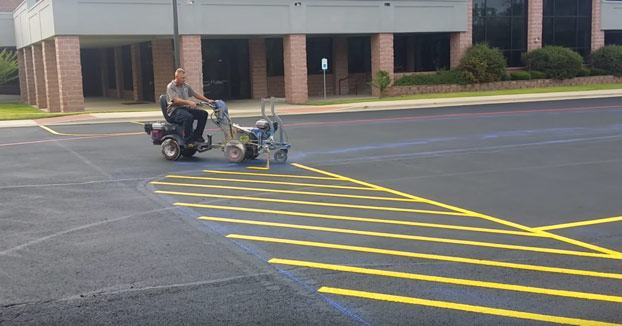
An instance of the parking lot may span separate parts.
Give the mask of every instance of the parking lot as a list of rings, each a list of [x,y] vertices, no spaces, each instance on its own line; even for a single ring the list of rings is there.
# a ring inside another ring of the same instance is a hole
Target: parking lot
[[[218,150],[174,162],[164,160],[137,123],[54,125],[32,128],[0,129],[0,198],[0,323],[186,324],[191,323],[226,324],[509,325],[618,325],[622,323],[622,207],[619,201],[622,185],[622,99],[621,98],[408,110],[289,116],[284,118],[292,146],[288,164],[274,165],[267,171],[247,169],[266,164],[262,159],[235,165],[226,162]],[[254,118],[238,119],[241,125],[253,124]]]

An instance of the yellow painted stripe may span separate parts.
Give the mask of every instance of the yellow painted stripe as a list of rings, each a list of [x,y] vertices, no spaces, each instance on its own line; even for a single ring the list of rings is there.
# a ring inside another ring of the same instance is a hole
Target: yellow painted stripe
[[[397,220],[379,219],[344,216],[325,214],[321,214],[300,212],[262,209],[256,208],[252,208],[225,206],[202,204],[180,203],[176,203],[173,205],[180,206],[202,208],[225,210],[245,212],[284,215],[312,218],[317,218],[360,222],[386,224],[403,225],[409,226],[459,230],[478,232],[494,233],[503,234],[533,237],[543,237],[537,234],[517,231],[493,229],[472,227],[454,225],[450,225],[416,222]]]
[[[151,184],[158,185],[164,185],[186,187],[208,188],[213,189],[239,190],[248,191],[263,192],[276,193],[291,194],[311,196],[316,196],[335,197],[357,199],[390,201],[403,202],[418,202],[414,200],[405,198],[382,197],[374,196],[355,195],[332,193],[314,192],[302,191],[273,189],[263,188],[241,187],[232,186],[212,185],[180,183],[160,182],[151,182]]]
[[[351,251],[389,255],[423,259],[427,259],[479,265],[544,272],[606,278],[622,279],[622,274],[609,273],[584,270],[571,269],[534,265],[516,263],[502,262],[487,260],[459,257],[411,252],[356,246],[344,245],[327,243],[265,237],[233,234],[230,234],[226,237],[237,239],[275,243],[287,244],[310,247],[345,250]]]
[[[551,289],[510,284],[479,281],[455,278],[451,278],[409,273],[397,272],[340,265],[328,264],[314,262],[274,258],[269,260],[270,263],[275,264],[321,269],[352,273],[380,276],[413,280],[442,283],[502,290],[530,293],[581,299],[622,303],[622,297],[616,296],[581,292]]]
[[[603,322],[591,320],[572,318],[532,313],[512,310],[494,308],[482,306],[471,305],[409,297],[384,294],[328,287],[321,287],[317,292],[353,297],[407,304],[424,306],[455,310],[506,317],[555,323],[567,325],[588,326],[621,326],[622,324]]]
[[[368,210],[391,211],[396,212],[404,212],[428,214],[457,216],[464,216],[463,214],[454,212],[447,212],[424,210],[404,208],[389,207],[375,206],[361,205],[317,202],[294,200],[279,199],[255,197],[224,195],[214,194],[192,193],[182,192],[164,191],[155,191],[155,193],[160,194],[195,197],[210,198],[215,198],[237,200],[279,203],[301,205],[315,206],[332,207],[357,209]]]
[[[130,121],[130,123],[131,123],[143,126],[146,124],[142,122],[133,121]]]
[[[307,167],[301,164],[293,163],[292,165],[299,168],[333,177],[339,177],[345,180],[381,191],[383,191],[407,198],[419,200],[426,203],[447,209],[462,213],[466,215],[481,218],[497,223],[529,232],[537,233],[551,238],[577,246],[604,253],[617,256],[622,256],[622,253],[598,246],[558,235],[508,221],[498,218],[478,213],[457,207],[438,202],[397,191],[362,181],[313,168]]]
[[[526,251],[555,254],[610,259],[617,259],[622,260],[622,258],[604,254],[547,248],[484,242],[420,236],[379,232],[334,228],[292,224],[235,219],[202,216],[197,219],[221,222],[243,224],[262,226],[286,228],[338,233],[390,238],[408,240],[443,243],[503,249]]]
[[[122,136],[137,135],[144,134],[144,132],[140,132],[120,133],[98,134],[77,134],[61,133],[54,130],[48,127],[43,125],[39,125],[41,128],[55,135],[66,136],[78,137],[81,136],[89,137],[104,136]]]
[[[203,177],[198,177],[175,175],[168,175],[167,178],[181,179],[200,180],[211,181],[230,182],[249,183],[266,184],[281,185],[285,185],[305,187],[325,188],[340,189],[356,190],[369,191],[380,191],[374,188],[360,187],[350,186],[330,185],[320,184],[298,183],[290,182],[268,181],[258,180],[236,179],[221,178]]]
[[[560,229],[578,227],[606,223],[617,222],[622,221],[622,216],[617,216],[619,217],[614,217],[599,219],[590,220],[570,223],[561,224],[545,226],[534,228],[540,230],[547,230]]]
[[[342,181],[344,180],[336,178],[330,177],[309,176],[295,175],[277,174],[259,173],[241,172],[233,171],[210,170],[202,170],[206,173],[219,174],[236,175],[253,176],[270,177],[291,178],[306,179],[325,180]]]

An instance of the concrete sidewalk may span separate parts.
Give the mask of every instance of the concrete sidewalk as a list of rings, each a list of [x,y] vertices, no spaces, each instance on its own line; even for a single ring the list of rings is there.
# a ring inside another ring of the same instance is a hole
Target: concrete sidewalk
[[[389,101],[362,102],[322,106],[280,104],[276,105],[277,113],[281,115],[318,114],[344,112],[373,111],[441,107],[452,107],[466,105],[474,105],[508,103],[567,100],[616,97],[622,97],[622,90],[602,90],[597,91],[563,92],[532,94],[449,98]],[[71,116],[31,120],[18,120],[0,121],[0,128],[79,123],[105,123],[129,121],[161,121],[163,118],[160,110],[142,110],[130,112],[88,113]],[[231,118],[242,117],[260,117],[261,100],[246,100],[244,101],[234,101],[229,104],[229,110]],[[265,111],[271,111],[268,104]],[[156,108],[155,104],[149,104]]]

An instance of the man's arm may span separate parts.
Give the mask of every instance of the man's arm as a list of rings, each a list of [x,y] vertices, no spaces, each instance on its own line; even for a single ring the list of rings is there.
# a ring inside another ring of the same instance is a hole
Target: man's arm
[[[194,97],[200,100],[201,101],[207,102],[210,103],[214,102],[214,100],[209,99],[202,95],[198,93],[194,93]]]
[[[185,100],[178,97],[174,97],[172,101],[175,105],[182,106],[188,106],[191,108],[196,108],[196,103],[192,101],[188,100]]]

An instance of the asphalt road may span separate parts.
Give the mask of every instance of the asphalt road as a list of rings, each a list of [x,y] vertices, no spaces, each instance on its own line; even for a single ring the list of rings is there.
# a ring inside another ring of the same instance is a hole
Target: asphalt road
[[[288,164],[272,165],[269,171],[246,169],[265,164],[262,160],[230,165],[218,150],[175,162],[165,161],[139,125],[127,123],[0,129],[0,325],[192,325],[610,325],[622,323],[622,126],[622,98],[609,99],[317,115],[285,117],[292,147]],[[254,118],[237,119],[241,125],[253,124]]]

